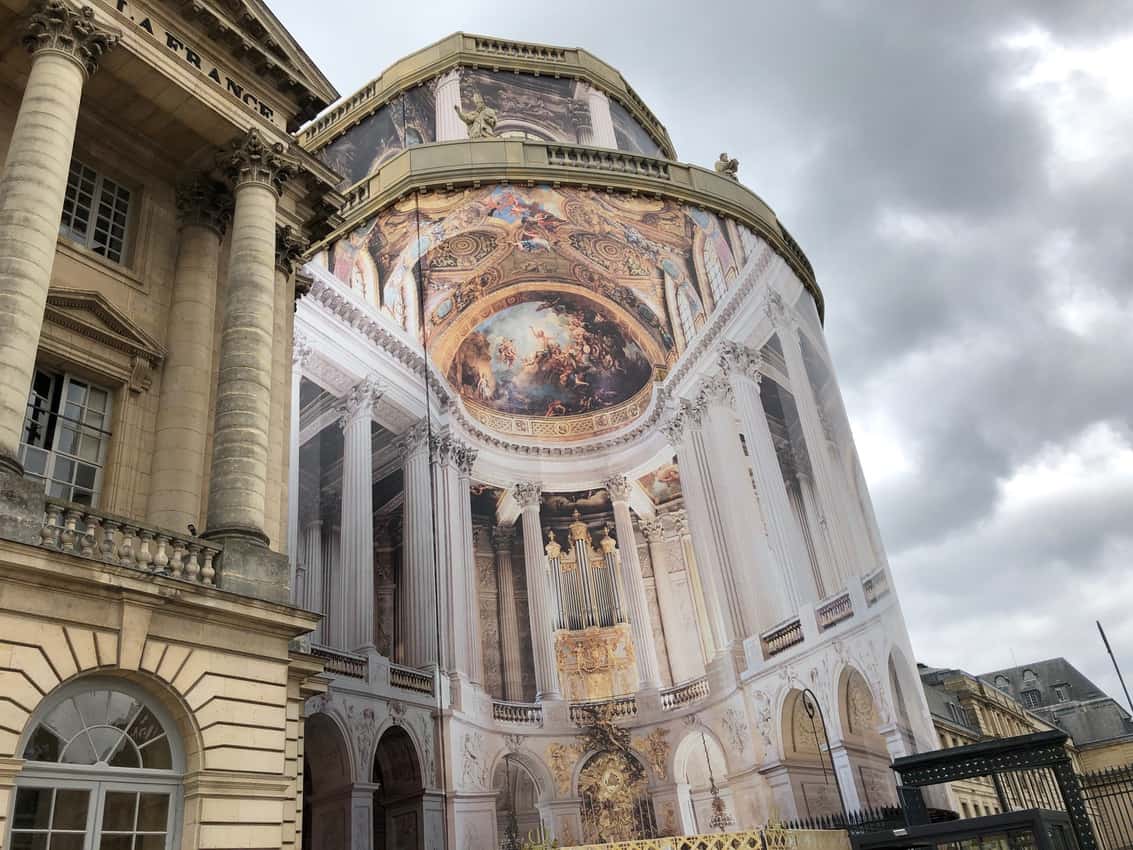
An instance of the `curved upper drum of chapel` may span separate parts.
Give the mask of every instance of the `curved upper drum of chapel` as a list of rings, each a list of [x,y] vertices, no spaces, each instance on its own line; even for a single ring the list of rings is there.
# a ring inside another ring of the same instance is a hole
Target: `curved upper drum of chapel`
[[[458,32],[396,61],[378,76],[306,126],[299,134],[300,146],[320,156],[342,174],[349,186],[361,178],[335,144],[342,146],[343,135],[367,122],[380,135],[385,112],[393,125],[412,118],[447,73],[456,68],[477,77],[480,89],[495,89],[503,98],[499,130],[517,132],[528,130],[541,138],[567,142],[579,141],[571,136],[576,125],[571,109],[580,94],[578,86],[589,86],[609,99],[619,149],[676,160],[676,153],[666,129],[618,70],[583,49],[552,46]],[[390,142],[404,147],[406,130],[417,135],[412,143],[437,141],[436,127],[423,120],[414,127],[390,127]]]

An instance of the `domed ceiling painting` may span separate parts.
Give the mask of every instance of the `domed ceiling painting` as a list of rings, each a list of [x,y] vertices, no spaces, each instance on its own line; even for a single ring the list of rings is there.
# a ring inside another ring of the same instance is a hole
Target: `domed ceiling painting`
[[[335,276],[425,344],[429,356],[474,416],[497,431],[553,439],[578,439],[627,424],[647,409],[651,380],[661,380],[735,282],[743,265],[757,252],[768,249],[750,230],[703,210],[669,200],[562,187],[501,185],[490,187],[414,195],[394,204],[333,245],[329,262]]]

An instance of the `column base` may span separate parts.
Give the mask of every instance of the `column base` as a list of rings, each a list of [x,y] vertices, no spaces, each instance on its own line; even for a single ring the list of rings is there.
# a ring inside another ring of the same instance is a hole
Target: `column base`
[[[223,534],[219,533],[205,535],[209,539],[214,540],[223,546],[219,570],[219,585],[223,590],[272,602],[287,604],[290,600],[290,565],[287,556],[272,551],[256,539],[238,535]]]
[[[0,454],[0,539],[38,546],[45,513],[45,494],[42,482],[24,478],[22,466],[9,455]]]
[[[231,526],[222,526],[215,528],[210,528],[200,535],[204,539],[224,543],[231,539],[240,539],[267,548],[270,544],[270,540],[264,531],[257,528],[235,525]]]

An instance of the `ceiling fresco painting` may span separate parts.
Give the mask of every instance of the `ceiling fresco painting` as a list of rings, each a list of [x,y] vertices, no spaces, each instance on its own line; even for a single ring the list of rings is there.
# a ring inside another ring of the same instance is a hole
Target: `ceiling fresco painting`
[[[679,470],[676,463],[668,463],[650,472],[638,479],[640,484],[655,505],[662,505],[681,497],[682,491]]]
[[[645,409],[650,379],[660,380],[705,323],[714,305],[727,295],[757,238],[735,223],[675,201],[563,187],[502,185],[408,197],[394,204],[333,245],[329,264],[336,277],[426,345],[431,360],[468,405],[524,419],[525,424],[512,419],[505,429],[534,434],[539,430],[528,420],[590,415],[635,401],[632,413],[552,432],[572,439],[622,424]]]

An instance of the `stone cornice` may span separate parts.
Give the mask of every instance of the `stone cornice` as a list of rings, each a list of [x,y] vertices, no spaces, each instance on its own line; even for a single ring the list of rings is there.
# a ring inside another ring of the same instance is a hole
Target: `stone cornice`
[[[501,70],[574,79],[588,83],[623,105],[647,131],[668,158],[676,158],[675,150],[665,128],[640,97],[616,69],[584,50],[508,40],[458,32],[397,61],[378,76],[306,127],[300,134],[300,142],[306,150],[317,151],[407,89],[432,81],[458,68]]]
[[[22,40],[25,47],[33,54],[43,51],[50,51],[65,55],[75,61],[82,69],[87,78],[95,73],[104,54],[117,45],[121,37],[121,32],[96,25],[93,8],[85,5],[77,8],[65,0],[37,0],[33,5],[27,28]]]
[[[344,192],[346,201],[340,211],[344,224],[312,248],[318,250],[349,234],[361,222],[416,191],[450,191],[460,187],[515,183],[569,185],[590,189],[627,192],[667,198],[716,213],[747,226],[786,262],[814,298],[821,318],[825,305],[811,266],[767,204],[746,186],[712,171],[693,165],[598,148],[564,144],[493,138],[412,146],[383,163],[376,171]]]

